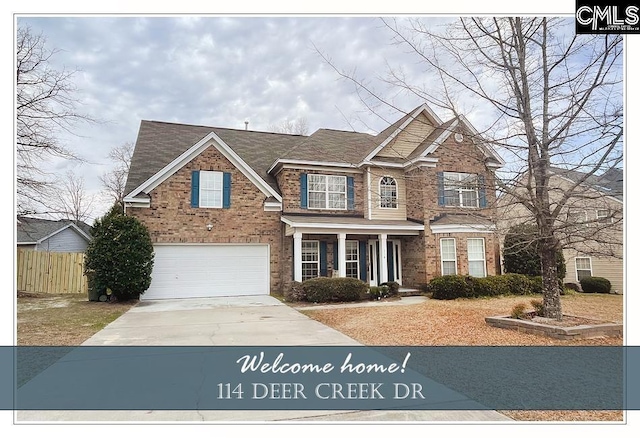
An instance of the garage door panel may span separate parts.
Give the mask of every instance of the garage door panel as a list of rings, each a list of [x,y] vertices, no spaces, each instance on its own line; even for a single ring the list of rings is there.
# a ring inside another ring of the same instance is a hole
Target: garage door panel
[[[142,300],[170,298],[188,298],[269,294],[269,250],[267,245],[155,245],[155,254],[151,285],[148,291],[142,296]]]

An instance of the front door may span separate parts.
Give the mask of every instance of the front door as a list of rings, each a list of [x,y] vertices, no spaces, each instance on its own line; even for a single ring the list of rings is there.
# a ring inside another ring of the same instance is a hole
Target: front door
[[[380,284],[380,269],[386,267],[388,281],[394,281],[401,285],[402,284],[401,259],[401,242],[397,240],[387,240],[387,256],[388,266],[382,267],[380,261],[379,240],[369,240],[368,245],[368,278],[370,286],[376,286]]]

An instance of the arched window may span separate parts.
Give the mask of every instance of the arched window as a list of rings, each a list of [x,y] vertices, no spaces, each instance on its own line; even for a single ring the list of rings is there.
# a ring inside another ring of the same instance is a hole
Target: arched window
[[[380,208],[397,208],[398,201],[397,198],[397,184],[395,179],[388,176],[386,176],[381,178],[379,185],[380,201]]]

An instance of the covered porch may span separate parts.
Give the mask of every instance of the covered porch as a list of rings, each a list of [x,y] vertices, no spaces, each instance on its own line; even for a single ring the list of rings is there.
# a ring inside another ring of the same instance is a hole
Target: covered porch
[[[416,222],[397,220],[372,220],[356,217],[297,215],[284,215],[281,221],[285,223],[285,238],[292,238],[292,276],[294,281],[301,282],[310,278],[327,276],[357,278],[373,286],[392,281],[403,284],[403,242],[412,237],[417,239],[424,230],[424,225]]]

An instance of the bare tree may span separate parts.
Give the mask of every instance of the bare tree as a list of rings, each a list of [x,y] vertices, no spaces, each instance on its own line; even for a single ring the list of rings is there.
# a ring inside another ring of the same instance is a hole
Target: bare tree
[[[54,213],[66,219],[78,222],[87,220],[88,218],[92,217],[95,197],[87,193],[85,187],[84,178],[75,175],[72,171],[68,171],[63,179],[59,180],[55,196],[49,203],[54,208]]]
[[[288,134],[303,135],[307,135],[309,130],[308,123],[305,117],[303,117],[293,120],[286,119],[279,125],[275,124],[269,125],[268,129],[273,132]]]
[[[578,221],[567,211],[579,201],[597,203],[607,196],[592,189],[604,172],[619,165],[622,159],[622,37],[618,35],[575,35],[572,20],[542,17],[505,17],[501,18],[460,18],[435,29],[427,19],[383,20],[395,43],[414,54],[424,68],[420,82],[413,81],[399,68],[391,69],[383,82],[448,112],[455,118],[468,111],[482,112],[485,126],[472,138],[478,145],[490,144],[499,150],[507,164],[496,180],[500,191],[511,199],[510,204],[521,206],[522,218],[531,219],[539,229],[539,253],[543,278],[544,316],[561,319],[562,315],[555,254],[571,236],[574,241],[586,242],[593,237],[595,228],[589,228],[589,219]],[[392,102],[374,90],[370,82],[336,67],[326,55],[321,54],[341,76],[353,82],[368,109],[380,105],[393,106]],[[564,172],[574,172],[562,187],[554,187],[550,180]],[[620,222],[593,219],[593,225],[605,229]]]
[[[108,157],[115,165],[112,170],[100,176],[100,180],[104,186],[103,193],[116,204],[123,206],[123,201],[125,194],[125,189],[127,177],[129,170],[131,159],[134,149],[134,145],[131,141],[115,147],[109,152]]]
[[[87,116],[76,112],[77,100],[73,97],[76,89],[72,81],[73,71],[58,71],[51,67],[50,62],[59,50],[46,49],[44,35],[36,35],[27,27],[18,27],[16,44],[16,121],[17,199],[19,213],[39,213],[48,211],[48,201],[52,194],[51,188],[56,182],[44,172],[42,164],[48,159],[55,157],[78,160],[79,158],[62,145],[57,136],[61,131],[70,132],[76,122],[92,120]]]

